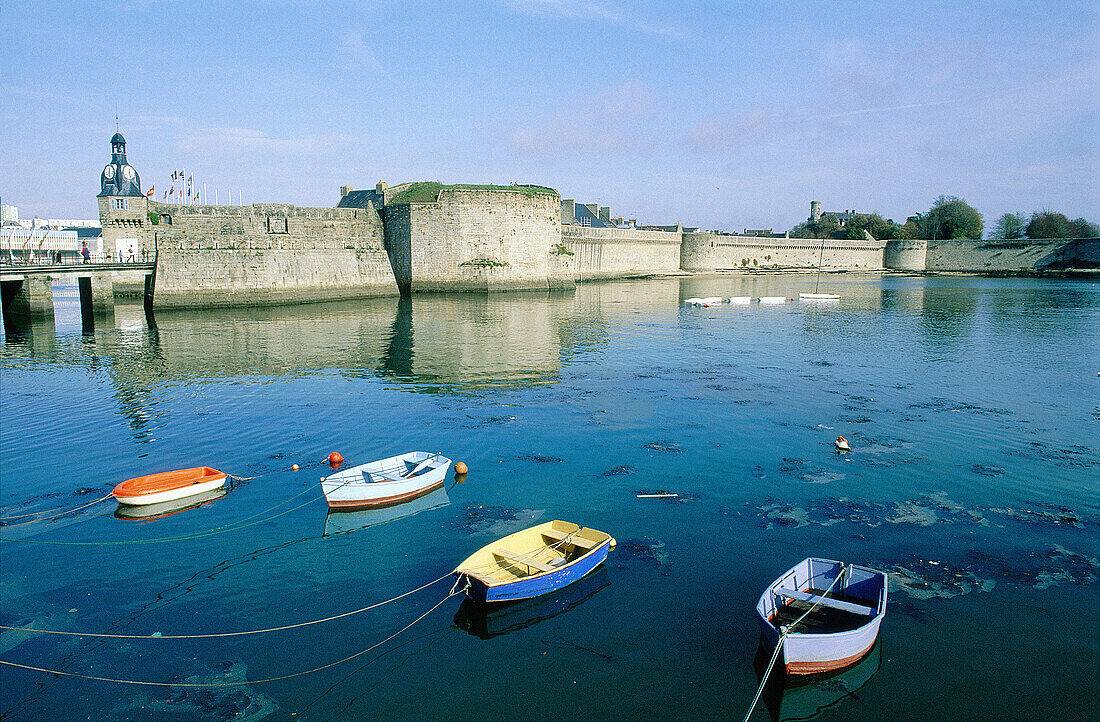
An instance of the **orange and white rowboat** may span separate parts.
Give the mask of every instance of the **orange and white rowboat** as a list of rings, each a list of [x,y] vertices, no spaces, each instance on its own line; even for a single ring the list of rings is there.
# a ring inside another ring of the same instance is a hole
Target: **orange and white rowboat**
[[[121,504],[132,505],[146,505],[176,500],[216,489],[224,485],[227,475],[215,469],[207,467],[196,468],[164,472],[130,479],[119,484],[113,489],[112,494]]]

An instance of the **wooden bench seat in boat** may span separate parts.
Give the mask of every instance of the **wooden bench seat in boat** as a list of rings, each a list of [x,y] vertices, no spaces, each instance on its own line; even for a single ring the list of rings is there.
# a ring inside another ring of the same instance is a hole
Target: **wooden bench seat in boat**
[[[863,605],[847,602],[830,597],[786,588],[778,588],[774,590],[777,594],[813,604],[817,604],[860,615],[873,616],[877,613],[877,609]]]
[[[540,561],[528,555],[511,552],[497,549],[492,551],[493,555],[497,556],[510,562],[522,564],[534,569],[544,572],[554,571],[556,565]]]
[[[592,549],[597,543],[589,539],[579,536],[577,531],[569,533],[551,528],[541,531],[542,536],[555,541],[560,542],[569,539],[569,543],[578,548],[583,549]]]

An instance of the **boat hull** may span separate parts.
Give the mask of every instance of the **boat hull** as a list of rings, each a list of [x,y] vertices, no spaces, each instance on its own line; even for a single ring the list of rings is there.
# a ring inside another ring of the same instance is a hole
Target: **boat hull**
[[[470,557],[453,572],[460,586],[465,585],[465,594],[476,602],[488,604],[519,601],[544,595],[565,587],[581,579],[601,565],[616,542],[610,536],[595,530],[584,530],[604,537],[584,554],[554,569],[506,581],[493,580],[481,573],[482,564],[479,556],[496,549],[505,549],[518,538],[533,531],[551,527],[555,524],[570,524],[566,522],[549,522],[501,539],[489,545]],[[580,530],[576,525],[568,525]]]
[[[115,487],[112,493],[119,503],[131,506],[137,506],[170,502],[222,488],[228,475],[208,467],[197,468],[167,472],[139,477],[122,482]]]
[[[885,614],[887,590],[885,574],[876,570],[829,560],[810,558],[798,564],[770,585],[761,597],[757,607],[763,642],[773,650],[782,633],[775,623],[777,611],[783,604],[784,590],[802,591],[828,588],[843,568],[846,578],[838,590],[846,599],[861,602],[872,614],[866,615],[866,622],[842,631],[803,633],[794,632],[787,635],[783,643],[782,658],[786,673],[793,675],[816,674],[844,669],[858,662],[874,647]]]
[[[405,454],[361,465],[333,474],[322,481],[322,487],[329,507],[334,509],[379,508],[397,505],[430,493],[442,487],[452,461],[444,457],[423,452],[411,452]],[[379,475],[385,474],[392,475],[394,469],[407,468],[411,464],[413,468],[426,460],[431,465],[422,473],[406,478],[388,479]]]

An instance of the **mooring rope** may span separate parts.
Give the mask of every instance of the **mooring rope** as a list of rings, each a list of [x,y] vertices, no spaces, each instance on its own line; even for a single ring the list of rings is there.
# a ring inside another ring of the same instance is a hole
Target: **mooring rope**
[[[42,517],[12,524],[4,525],[10,527],[16,527],[39,522],[58,517],[78,511],[96,504],[111,498],[113,494],[109,494],[86,504],[70,509],[54,513],[49,516]],[[47,509],[42,511],[10,516],[0,517],[1,520],[15,519],[49,513],[51,510]]]
[[[202,538],[245,528],[277,518],[316,501],[311,498],[309,501],[275,515],[246,524],[227,524],[197,533],[158,538],[153,539],[87,542],[73,542],[27,539],[14,539],[0,536],[0,542],[12,542],[47,545],[74,546],[107,546],[149,544]],[[306,494],[315,491],[315,486],[311,485],[304,491],[255,514],[244,517],[240,521],[246,521],[261,516],[297,499]]]
[[[217,683],[194,683],[133,680],[103,677],[48,669],[1,660],[0,664],[53,675],[66,676],[99,681],[138,685],[197,688],[237,687],[279,681],[308,675],[340,665],[365,654],[390,641],[429,615],[450,598],[465,591],[465,590],[451,592],[428,610],[404,627],[386,638],[356,653],[337,661],[311,669],[291,674],[249,681]]]
[[[783,627],[776,643],[775,649],[767,667],[753,701],[744,718],[743,722],[748,722],[759,700],[766,685],[779,653],[786,638],[798,624],[802,622],[809,614],[821,604],[820,600],[815,603],[793,623]],[[827,589],[820,596],[824,598],[844,575],[844,568],[842,567],[840,572]]]
[[[356,615],[391,603],[416,593],[449,577],[451,572],[417,588],[392,598],[355,610],[320,619],[277,627],[233,632],[180,635],[164,635],[159,633],[152,635],[96,633],[38,629],[0,625],[0,629],[20,632],[101,638],[132,639],[192,639],[215,638],[252,635],[286,630],[318,624]]]

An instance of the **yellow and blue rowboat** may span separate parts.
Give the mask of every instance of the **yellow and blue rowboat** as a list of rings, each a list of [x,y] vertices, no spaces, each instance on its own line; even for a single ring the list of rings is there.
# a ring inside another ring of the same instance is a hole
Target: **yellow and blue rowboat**
[[[473,600],[484,603],[508,602],[535,597],[560,589],[582,578],[604,562],[609,550],[617,544],[609,534],[565,521],[556,520],[529,528],[502,538],[482,548],[463,561],[453,572],[461,589]]]

